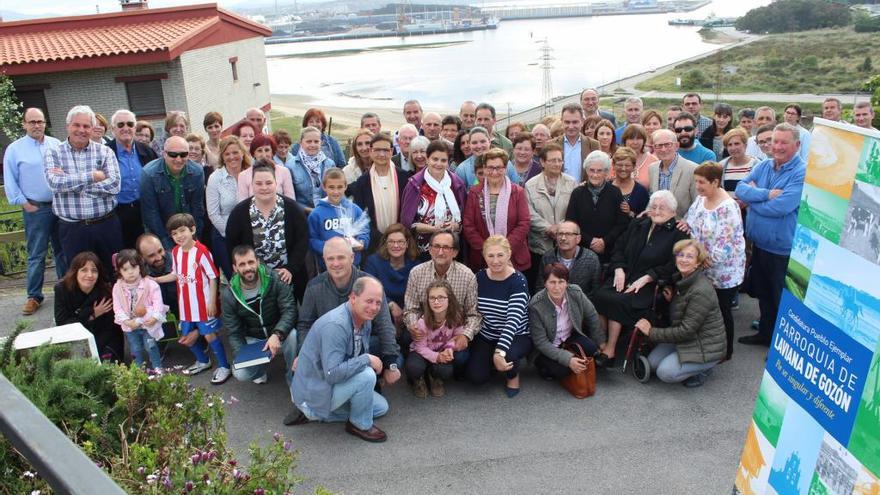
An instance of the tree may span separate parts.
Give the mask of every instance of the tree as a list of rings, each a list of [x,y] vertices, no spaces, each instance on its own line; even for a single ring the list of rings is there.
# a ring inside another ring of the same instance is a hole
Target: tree
[[[753,9],[737,20],[736,29],[759,33],[781,33],[844,26],[849,25],[852,21],[849,7],[841,4],[822,0],[779,0],[766,6]]]
[[[704,88],[708,83],[708,78],[700,69],[692,69],[683,75],[682,80],[682,87],[687,90]]]
[[[859,72],[862,72],[867,73],[873,70],[872,61],[870,56],[866,56],[865,60],[864,61],[858,68]]]
[[[15,94],[15,89],[11,79],[5,73],[0,73],[0,133],[5,134],[10,140],[14,140],[23,135],[23,131],[21,123],[23,118],[22,111],[22,105]]]

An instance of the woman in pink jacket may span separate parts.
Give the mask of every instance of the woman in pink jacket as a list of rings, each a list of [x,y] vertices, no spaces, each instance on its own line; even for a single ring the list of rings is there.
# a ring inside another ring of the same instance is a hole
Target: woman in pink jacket
[[[504,150],[492,148],[482,156],[485,174],[485,181],[471,188],[465,202],[465,211],[463,217],[463,233],[469,247],[468,258],[468,266],[476,272],[486,266],[482,251],[484,242],[490,235],[500,235],[507,238],[511,246],[513,255],[511,261],[517,271],[527,271],[531,265],[531,257],[527,240],[530,227],[530,217],[527,200],[524,189],[520,186],[512,183],[507,174],[508,155]]]
[[[134,361],[141,367],[144,362],[144,349],[148,353],[153,370],[162,368],[161,355],[159,351],[157,341],[163,337],[162,325],[168,308],[163,302],[159,285],[151,279],[146,278],[147,272],[146,264],[142,256],[135,249],[124,249],[117,254],[116,263],[118,279],[112,290],[114,317],[115,323],[121,326],[128,341]]]
[[[412,344],[405,364],[408,377],[412,384],[414,394],[419,398],[426,398],[428,391],[425,378],[430,382],[430,391],[432,396],[441,397],[446,394],[443,382],[452,378],[453,372],[454,351],[453,337],[464,333],[465,316],[451,286],[444,280],[436,280],[427,286],[425,299],[422,303],[423,317],[417,321]]]

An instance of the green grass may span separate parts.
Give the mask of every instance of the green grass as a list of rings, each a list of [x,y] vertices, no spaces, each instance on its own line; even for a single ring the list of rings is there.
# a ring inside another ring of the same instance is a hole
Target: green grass
[[[826,93],[859,91],[862,85],[877,69],[865,73],[858,69],[869,55],[874,64],[880,64],[880,37],[873,33],[856,33],[850,28],[842,28],[773,35],[746,45],[721,52],[721,55],[711,54],[697,61],[685,63],[671,70],[635,85],[637,89],[647,91],[713,90],[720,66],[726,69],[736,69],[731,73],[721,73],[720,78],[721,92],[732,93],[764,92],[795,93]],[[689,88],[675,86],[676,77],[684,78],[687,73],[695,69],[702,72],[706,80],[704,84]]]
[[[272,129],[277,130],[283,129],[289,132],[295,142],[298,142],[302,128],[302,115],[289,115],[279,111],[270,110],[270,118]],[[345,149],[349,140],[357,130],[351,126],[343,125],[335,122],[332,124],[331,135],[338,140],[341,146]]]

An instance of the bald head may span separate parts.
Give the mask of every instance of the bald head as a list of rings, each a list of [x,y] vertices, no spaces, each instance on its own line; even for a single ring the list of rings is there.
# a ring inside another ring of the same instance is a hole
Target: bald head
[[[147,263],[156,269],[163,269],[165,261],[165,253],[164,248],[159,239],[155,234],[147,233],[140,236],[136,243],[137,249]]]
[[[422,130],[427,138],[432,141],[438,139],[442,128],[441,123],[441,116],[434,112],[427,112],[422,118]]]
[[[255,132],[259,133],[262,132],[263,127],[265,123],[265,114],[259,109],[254,107],[247,110],[246,115],[246,120],[250,123],[255,127]]]

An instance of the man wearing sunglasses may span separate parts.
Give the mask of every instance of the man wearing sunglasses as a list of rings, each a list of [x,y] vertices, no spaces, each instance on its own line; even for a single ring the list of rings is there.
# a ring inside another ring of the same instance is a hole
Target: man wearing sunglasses
[[[698,165],[708,161],[713,162],[717,160],[715,153],[701,144],[697,138],[697,119],[691,114],[687,112],[682,112],[675,118],[673,130],[675,132],[679,145],[679,149],[678,154],[684,158],[693,162]]]
[[[114,137],[107,145],[115,152],[120,169],[121,181],[120,191],[117,197],[117,206],[116,211],[122,226],[123,247],[128,248],[134,248],[138,236],[144,233],[140,205],[140,179],[143,167],[158,157],[152,148],[134,140],[136,120],[134,113],[126,109],[119,109],[111,116],[111,130]]]
[[[201,235],[205,217],[205,181],[202,167],[188,159],[189,147],[185,139],[178,136],[171,136],[165,141],[163,157],[150,162],[143,170],[140,182],[140,192],[141,210],[145,229],[159,237],[165,249],[169,250],[175,245],[165,226],[168,219],[173,215],[179,213],[189,213],[194,217],[196,224],[196,236]]]

